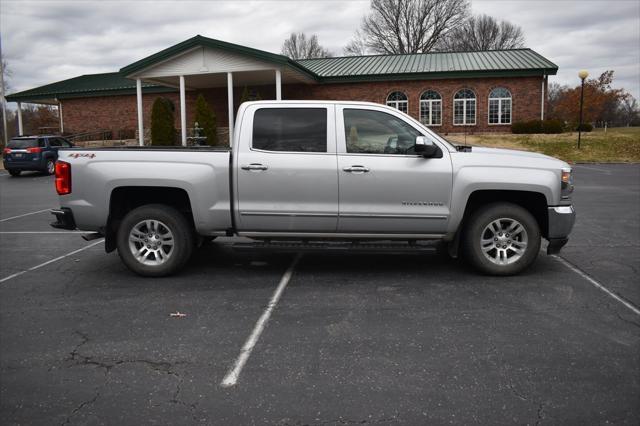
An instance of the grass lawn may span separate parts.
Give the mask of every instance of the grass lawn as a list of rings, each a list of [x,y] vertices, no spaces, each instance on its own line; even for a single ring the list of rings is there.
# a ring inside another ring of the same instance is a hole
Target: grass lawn
[[[508,134],[491,135],[487,134],[466,136],[466,143],[470,145],[524,150],[538,152],[561,159],[568,162],[640,162],[640,127],[623,127],[619,128],[609,128],[606,133],[601,129],[596,129],[592,132],[582,133],[581,150],[577,149],[578,132],[549,135],[541,134],[526,135]],[[458,144],[463,144],[465,140],[464,135],[451,135],[444,138]]]

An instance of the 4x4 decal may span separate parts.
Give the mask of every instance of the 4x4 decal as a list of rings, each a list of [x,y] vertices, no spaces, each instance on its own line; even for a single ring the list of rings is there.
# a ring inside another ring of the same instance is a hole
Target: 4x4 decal
[[[96,154],[92,153],[70,153],[68,156],[68,157],[77,158],[81,157],[94,158]]]

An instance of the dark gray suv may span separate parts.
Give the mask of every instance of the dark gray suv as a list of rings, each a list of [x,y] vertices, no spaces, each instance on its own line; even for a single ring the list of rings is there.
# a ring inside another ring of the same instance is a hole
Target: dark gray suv
[[[62,137],[50,135],[43,136],[25,136],[12,138],[3,152],[3,164],[5,169],[9,172],[11,176],[18,176],[23,171],[40,171],[47,174],[53,174],[55,171],[55,163],[58,157],[58,148],[69,148],[73,146],[69,141]]]

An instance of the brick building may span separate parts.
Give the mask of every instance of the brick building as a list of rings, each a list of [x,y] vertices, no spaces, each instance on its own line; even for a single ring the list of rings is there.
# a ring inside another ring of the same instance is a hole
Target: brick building
[[[6,100],[20,103],[38,103],[58,105],[60,109],[60,127],[64,133],[77,133],[108,129],[117,138],[124,135],[143,135],[150,122],[151,106],[157,96],[169,98],[176,108],[176,127],[180,130],[182,143],[186,143],[188,128],[193,127],[196,96],[202,93],[215,111],[219,128],[233,128],[234,115],[244,93],[251,98],[310,100],[352,100],[376,102],[393,106],[411,115],[439,133],[508,132],[512,123],[544,118],[548,75],[556,75],[558,67],[531,49],[493,51],[322,58],[295,61],[284,56],[207,38],[197,36],[122,68],[119,72],[81,76],[9,95]]]

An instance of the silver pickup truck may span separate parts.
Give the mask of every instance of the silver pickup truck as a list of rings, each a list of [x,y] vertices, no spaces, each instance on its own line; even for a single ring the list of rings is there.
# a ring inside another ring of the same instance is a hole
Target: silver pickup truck
[[[164,276],[175,272],[185,265],[198,242],[220,236],[244,236],[265,245],[283,242],[321,246],[339,241],[359,245],[381,240],[416,246],[426,240],[442,240],[454,258],[459,252],[481,272],[497,275],[510,275],[520,272],[535,260],[541,248],[541,238],[548,240],[547,253],[557,253],[567,241],[575,219],[571,198],[573,186],[569,164],[540,154],[510,150],[455,146],[407,115],[380,104],[354,102],[262,101],[243,103],[239,108],[230,151],[203,147],[70,149],[61,151],[56,166],[56,188],[60,196],[60,208],[52,211],[56,216],[55,228],[87,230],[104,237],[107,253],[117,249],[122,260],[130,270],[145,276]]]

